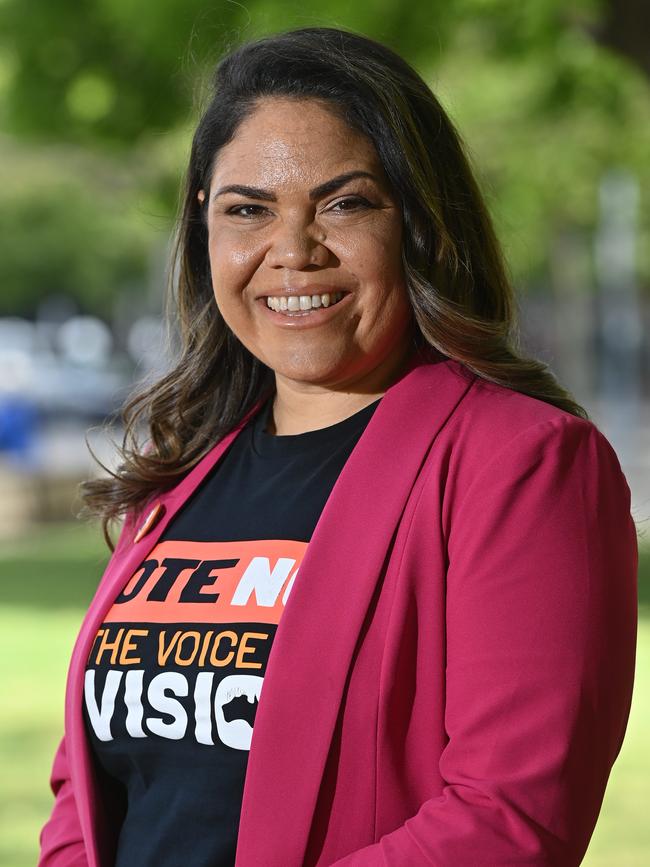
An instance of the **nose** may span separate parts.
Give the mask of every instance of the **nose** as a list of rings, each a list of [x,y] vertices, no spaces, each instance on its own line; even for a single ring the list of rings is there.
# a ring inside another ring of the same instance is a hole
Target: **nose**
[[[325,265],[329,258],[329,251],[325,245],[326,236],[324,231],[312,224],[306,226],[298,221],[281,222],[274,231],[266,256],[267,264],[271,267],[279,268],[284,267],[296,270],[312,265]]]

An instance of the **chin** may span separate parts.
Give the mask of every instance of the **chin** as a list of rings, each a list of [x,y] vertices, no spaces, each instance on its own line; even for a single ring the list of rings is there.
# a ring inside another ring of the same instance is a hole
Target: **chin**
[[[297,353],[287,361],[286,357],[281,363],[271,365],[277,374],[289,379],[317,384],[329,381],[334,377],[340,378],[347,366],[342,359],[319,359],[313,355],[309,356],[302,353]]]
[[[303,367],[289,367],[283,366],[275,369],[276,374],[288,379],[299,382],[318,384],[325,384],[331,381],[333,376],[336,374],[337,370],[307,368]]]

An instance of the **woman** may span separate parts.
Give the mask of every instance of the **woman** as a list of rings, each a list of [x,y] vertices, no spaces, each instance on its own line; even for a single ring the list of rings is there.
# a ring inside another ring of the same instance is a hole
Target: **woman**
[[[391,50],[359,35],[330,28],[305,28],[245,44],[220,61],[214,93],[194,135],[177,244],[176,299],[183,348],[175,368],[126,407],[128,438],[117,475],[85,484],[87,504],[106,521],[126,515],[120,538],[80,631],[68,674],[65,731],[50,779],[56,803],[41,836],[41,865],[233,865],[240,867],[580,864],[598,815],[609,772],[621,746],[631,701],[636,629],[636,538],[627,483],[611,445],[541,362],[520,356],[514,345],[513,298],[492,226],[453,126],[421,78]],[[149,446],[140,449],[133,433],[143,419],[148,423]]]

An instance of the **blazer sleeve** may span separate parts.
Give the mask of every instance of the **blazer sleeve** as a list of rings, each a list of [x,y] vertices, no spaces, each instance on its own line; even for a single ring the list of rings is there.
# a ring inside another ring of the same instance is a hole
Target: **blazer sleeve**
[[[567,414],[525,429],[504,445],[476,472],[452,513],[448,538],[446,707],[445,723],[448,739],[438,764],[445,784],[442,794],[428,800],[402,825],[373,844],[334,862],[337,867],[428,867],[516,865],[572,867],[581,863],[599,814],[610,770],[621,748],[631,704],[636,649],[638,548],[635,525],[630,513],[630,491],[612,446],[592,422]]]
[[[37,867],[87,867],[88,863],[66,757],[65,738],[62,738],[55,755],[50,780],[50,786],[55,797],[55,803],[50,817],[42,829],[40,835],[40,854]]]
[[[66,740],[65,735],[60,742],[55,754],[49,782],[55,799],[50,817],[42,828],[39,836],[40,852],[37,867],[87,867],[88,861],[75,799],[75,794],[66,753]],[[136,518],[130,515],[124,522],[113,556],[117,555],[132,535]]]

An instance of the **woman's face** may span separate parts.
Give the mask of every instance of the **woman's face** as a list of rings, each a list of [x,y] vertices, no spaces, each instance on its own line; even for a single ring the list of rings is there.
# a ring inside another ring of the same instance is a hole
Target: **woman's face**
[[[215,162],[209,194],[208,218],[210,267],[216,303],[226,323],[251,353],[276,372],[276,377],[341,390],[363,380],[376,380],[377,371],[389,374],[410,351],[412,318],[401,266],[402,215],[372,143],[348,127],[317,100],[264,99],[239,128],[233,140],[221,150]],[[269,309],[268,296],[288,304],[287,311]],[[332,294],[343,292],[342,299],[333,304]],[[308,311],[306,297],[310,296],[314,306]],[[344,180],[346,173],[365,173]]]

